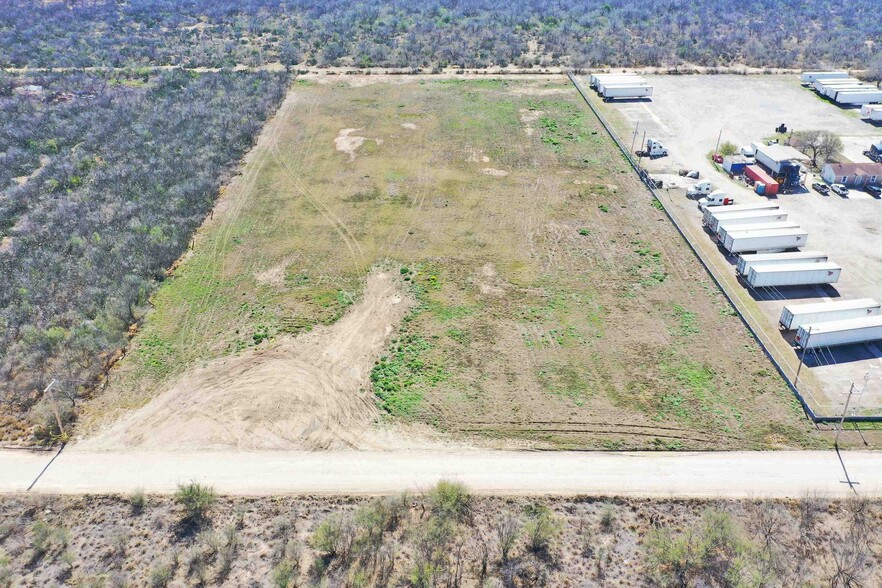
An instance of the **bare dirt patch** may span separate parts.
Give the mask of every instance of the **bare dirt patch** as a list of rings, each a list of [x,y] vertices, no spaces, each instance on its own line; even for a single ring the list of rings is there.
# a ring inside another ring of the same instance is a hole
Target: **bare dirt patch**
[[[334,140],[335,146],[338,151],[348,154],[350,158],[350,161],[354,161],[356,157],[356,150],[364,144],[366,137],[351,134],[363,129],[346,128],[340,131],[338,136]]]
[[[336,324],[317,328],[308,334],[279,340],[271,348],[246,351],[239,356],[220,359],[185,374],[166,391],[141,408],[82,445],[95,448],[135,447],[149,449],[177,449],[233,447],[255,449],[324,449],[384,446],[371,431],[378,414],[368,379],[372,365],[412,304],[389,273],[375,272],[369,275],[363,297]]]
[[[508,171],[491,168],[483,168],[482,171],[485,175],[496,177],[504,177],[509,175]]]

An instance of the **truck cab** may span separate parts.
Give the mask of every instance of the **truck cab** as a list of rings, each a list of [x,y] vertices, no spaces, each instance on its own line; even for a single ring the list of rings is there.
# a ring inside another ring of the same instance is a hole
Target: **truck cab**
[[[713,191],[713,187],[712,183],[708,180],[703,180],[698,182],[687,190],[687,196],[691,197],[698,196],[705,196],[711,194]]]
[[[698,207],[703,211],[710,207],[717,206],[726,206],[735,204],[735,199],[723,191],[721,190],[717,190],[698,201]]]
[[[646,146],[646,154],[650,157],[656,157],[667,156],[668,152],[665,146],[660,142],[656,140],[652,139],[647,139]]]

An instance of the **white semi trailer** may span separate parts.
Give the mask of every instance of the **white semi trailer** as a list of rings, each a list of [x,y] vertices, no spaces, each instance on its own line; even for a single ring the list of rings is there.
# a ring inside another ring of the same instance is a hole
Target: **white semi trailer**
[[[745,252],[774,252],[806,246],[808,235],[803,229],[782,229],[777,231],[732,231],[727,234],[726,239],[721,242],[725,250],[733,254]]]
[[[773,203],[759,203],[755,204],[745,204],[728,206],[724,209],[714,208],[709,208],[704,211],[703,218],[703,224],[709,227],[712,231],[716,231],[716,223],[729,215],[750,211],[777,210],[779,206]]]
[[[642,79],[622,80],[624,79],[615,79],[611,80],[600,80],[597,85],[597,89],[602,95],[606,90],[608,88],[624,87],[637,86],[649,86],[648,82]]]
[[[803,325],[798,328],[795,340],[796,346],[807,349],[871,342],[882,338],[882,316],[872,316],[862,318],[825,322]]]
[[[777,223],[787,221],[788,214],[779,209],[773,210],[749,211],[727,215],[721,215],[716,224],[716,234],[720,235],[722,229],[734,227],[740,225],[749,225],[763,223]]]
[[[803,72],[801,75],[801,83],[805,84],[809,84],[822,79],[830,80],[831,79],[841,79],[850,77],[848,71],[825,71],[823,72]]]
[[[724,241],[729,231],[745,231],[749,232],[758,231],[766,231],[770,232],[777,231],[784,229],[798,229],[800,225],[792,221],[766,222],[759,221],[754,223],[729,226],[722,224],[718,225],[717,235],[720,241]]]
[[[844,104],[861,105],[882,102],[882,90],[842,90],[835,93],[834,100],[839,104]]]
[[[754,265],[762,264],[765,265],[773,265],[805,263],[806,264],[824,262],[828,261],[828,256],[822,252],[814,251],[801,251],[799,252],[773,253],[751,254],[741,255],[738,260],[736,267],[736,273],[740,275],[746,275],[750,268]]]
[[[648,97],[652,96],[653,87],[648,85],[629,85],[625,86],[616,86],[606,87],[601,94],[604,100],[608,102],[616,98],[626,99]]]
[[[644,79],[643,77],[632,73],[598,73],[598,74],[589,74],[589,86],[593,88],[597,87],[597,85],[603,81],[610,81],[615,80],[630,81],[628,80],[640,81]]]
[[[875,121],[882,121],[882,104],[866,104],[861,106],[860,116],[867,119]]]
[[[751,266],[745,278],[746,283],[754,288],[816,285],[837,283],[841,273],[841,267],[834,263],[828,262],[822,262],[815,264],[764,265],[760,264]]]
[[[882,314],[882,305],[872,299],[867,298],[852,300],[802,304],[785,306],[779,320],[779,325],[786,330],[794,330],[803,325],[875,316]]]

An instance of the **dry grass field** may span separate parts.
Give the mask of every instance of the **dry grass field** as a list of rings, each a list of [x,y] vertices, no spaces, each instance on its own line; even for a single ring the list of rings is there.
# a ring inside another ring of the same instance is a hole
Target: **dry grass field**
[[[205,512],[198,525],[182,522],[186,511],[170,497],[134,495],[128,496],[55,497],[43,495],[7,496],[0,500],[0,584],[17,586],[164,587],[202,586],[273,587],[461,586],[470,588],[704,586],[878,586],[882,578],[882,546],[879,539],[880,503],[863,499],[831,500],[813,496],[787,502],[612,499],[585,497],[474,497],[435,490],[382,498],[265,497],[204,500]]]
[[[393,443],[424,436],[508,447],[639,449],[737,449],[817,446],[823,442],[804,419],[786,387],[669,222],[641,187],[566,78],[449,80],[414,77],[345,77],[333,82],[298,81],[211,218],[195,237],[195,247],[153,299],[154,310],[81,421],[83,435],[103,430],[103,444],[150,447],[351,447],[384,442],[374,431],[381,425],[404,430]],[[127,422],[107,433],[106,424],[128,412]]]

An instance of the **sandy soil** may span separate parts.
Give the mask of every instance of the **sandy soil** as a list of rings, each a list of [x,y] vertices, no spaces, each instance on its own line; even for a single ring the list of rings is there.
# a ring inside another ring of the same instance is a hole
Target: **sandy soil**
[[[294,338],[281,339],[270,348],[250,350],[238,356],[222,358],[185,374],[167,390],[140,409],[118,421],[105,431],[83,442],[82,447],[97,449],[129,447],[152,449],[230,448],[267,449],[325,449],[389,447],[391,433],[377,433],[373,425],[379,415],[368,383],[371,367],[413,302],[402,294],[394,278],[384,272],[374,272],[369,276],[363,298],[337,323]]]
[[[347,128],[340,131],[338,136],[334,140],[335,146],[338,151],[348,154],[351,162],[356,156],[355,151],[363,144],[366,139],[366,137],[354,135],[352,134],[362,129]]]

